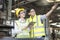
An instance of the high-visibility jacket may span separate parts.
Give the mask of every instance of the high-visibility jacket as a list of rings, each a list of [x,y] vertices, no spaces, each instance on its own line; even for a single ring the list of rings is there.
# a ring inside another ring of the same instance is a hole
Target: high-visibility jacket
[[[35,25],[34,23],[32,30],[31,28],[30,36],[31,38],[35,38],[43,36],[45,36],[45,31],[44,24],[42,22],[41,24],[40,15],[36,15],[32,18],[30,15],[30,19],[29,17],[27,21],[30,22],[35,22]]]
[[[17,33],[16,38],[29,38],[30,36],[29,36],[29,30],[28,29],[24,30],[19,33]],[[18,30],[23,29],[23,27],[22,26],[24,26],[25,27],[28,23],[27,22],[21,23],[19,20],[15,21],[16,24],[18,28]],[[21,25],[23,25],[21,26]]]

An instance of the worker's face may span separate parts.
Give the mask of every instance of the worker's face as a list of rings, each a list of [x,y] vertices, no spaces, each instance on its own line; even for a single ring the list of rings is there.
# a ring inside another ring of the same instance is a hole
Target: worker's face
[[[34,16],[36,13],[34,9],[31,9],[29,14],[30,16]]]
[[[19,15],[21,17],[25,17],[25,12],[23,11],[21,11]]]

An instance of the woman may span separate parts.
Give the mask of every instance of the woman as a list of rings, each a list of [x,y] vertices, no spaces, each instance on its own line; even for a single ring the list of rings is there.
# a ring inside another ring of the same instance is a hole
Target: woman
[[[25,14],[26,14],[26,12],[24,8],[19,8],[19,10],[16,10],[16,15],[17,15],[17,17],[19,17],[19,19],[15,21],[15,26],[14,26],[15,28],[13,29],[12,34],[14,36],[16,35],[16,38],[28,38],[29,37],[29,31],[28,31],[29,29],[26,29],[27,26],[28,26],[28,22],[26,22],[26,20],[25,20]],[[17,11],[18,11],[18,12]],[[17,35],[16,34],[17,34]]]

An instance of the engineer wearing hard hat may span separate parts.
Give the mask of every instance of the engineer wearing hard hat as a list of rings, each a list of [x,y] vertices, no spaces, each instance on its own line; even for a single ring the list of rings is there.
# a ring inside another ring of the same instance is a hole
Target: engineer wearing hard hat
[[[51,10],[44,15],[36,15],[36,13],[34,9],[30,9],[29,16],[30,14],[30,19],[29,17],[27,21],[30,22],[35,22],[34,27],[33,25],[33,29],[32,27],[30,34],[31,32],[31,38],[39,38],[39,40],[44,40],[45,37],[43,36],[47,36],[45,34],[45,30],[43,22],[41,22],[41,20],[45,20],[44,19],[49,17],[51,14],[56,8],[58,4],[55,4],[51,9]]]
[[[30,29],[26,28],[28,29],[25,29],[28,24],[28,22],[26,22],[25,16],[26,12],[24,8],[18,8],[16,11],[16,15],[19,19],[15,21],[14,29],[12,31],[12,36],[13,38],[16,34],[16,38],[29,38],[29,31],[28,30]]]

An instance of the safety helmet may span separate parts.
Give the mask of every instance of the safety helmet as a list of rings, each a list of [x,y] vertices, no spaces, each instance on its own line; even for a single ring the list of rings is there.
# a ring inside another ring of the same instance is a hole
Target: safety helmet
[[[22,8],[17,8],[15,9],[16,15],[18,18],[19,11],[24,11],[26,9]]]

